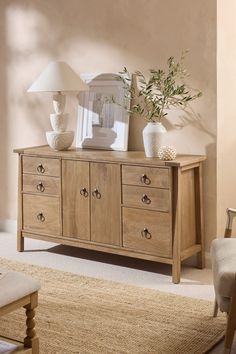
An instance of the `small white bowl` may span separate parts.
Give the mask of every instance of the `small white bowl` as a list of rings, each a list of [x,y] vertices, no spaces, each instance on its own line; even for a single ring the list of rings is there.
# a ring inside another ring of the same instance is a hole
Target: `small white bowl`
[[[47,131],[46,134],[47,141],[50,147],[53,149],[58,151],[63,150],[67,150],[72,144],[74,137],[74,133],[73,131],[59,132],[51,131]]]

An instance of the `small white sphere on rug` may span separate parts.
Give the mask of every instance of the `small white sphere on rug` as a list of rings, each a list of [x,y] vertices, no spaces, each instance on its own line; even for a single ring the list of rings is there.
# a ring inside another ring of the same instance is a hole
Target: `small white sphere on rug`
[[[168,161],[174,160],[176,157],[176,149],[172,146],[164,146],[160,147],[160,148],[158,152],[158,156],[161,160]]]

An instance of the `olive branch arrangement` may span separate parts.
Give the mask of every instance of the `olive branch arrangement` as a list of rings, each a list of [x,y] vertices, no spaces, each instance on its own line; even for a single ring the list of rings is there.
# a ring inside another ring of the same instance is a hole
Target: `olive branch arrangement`
[[[120,73],[119,80],[123,81],[127,93],[126,98],[130,104],[124,107],[129,113],[135,113],[141,116],[148,122],[161,122],[162,118],[168,114],[166,111],[171,108],[186,108],[189,102],[195,100],[203,95],[200,91],[189,88],[183,81],[189,75],[182,65],[187,51],[182,53],[179,62],[175,62],[174,56],[169,57],[167,61],[167,70],[165,71],[161,69],[156,70],[152,69],[148,70],[150,74],[148,79],[146,79],[143,73],[139,71],[133,72],[137,79],[138,88],[135,88],[132,84],[132,74],[129,73],[126,67]],[[134,99],[139,103],[132,104],[132,99]],[[192,93],[193,90],[197,93]]]

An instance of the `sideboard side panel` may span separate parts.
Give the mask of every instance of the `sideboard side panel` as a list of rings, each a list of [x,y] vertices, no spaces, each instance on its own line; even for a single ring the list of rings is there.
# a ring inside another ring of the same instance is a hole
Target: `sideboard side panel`
[[[182,187],[181,202],[181,209],[182,213],[181,222],[181,251],[182,251],[196,245],[197,241],[196,224],[196,202],[195,197],[196,199],[195,190],[195,178],[194,169],[188,169],[181,172],[181,183]]]

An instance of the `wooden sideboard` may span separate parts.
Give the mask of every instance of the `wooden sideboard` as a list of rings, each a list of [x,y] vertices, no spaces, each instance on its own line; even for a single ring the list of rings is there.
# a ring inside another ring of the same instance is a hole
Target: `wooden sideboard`
[[[206,157],[190,155],[178,156],[176,160],[165,162],[155,158],[146,158],[143,152],[134,151],[124,152],[93,150],[73,149],[57,152],[46,146],[42,146],[15,150],[19,155],[18,233],[17,240],[17,251],[24,251],[24,238],[27,237],[132,257],[170,264],[172,268],[173,283],[180,282],[181,261],[197,253],[197,264],[200,268],[204,267],[204,242],[202,192],[202,163]]]

